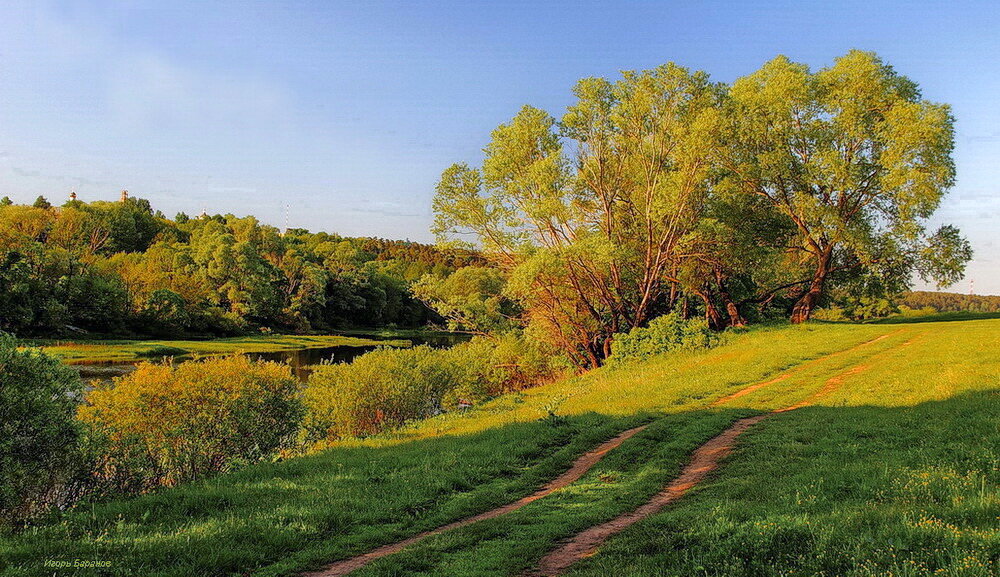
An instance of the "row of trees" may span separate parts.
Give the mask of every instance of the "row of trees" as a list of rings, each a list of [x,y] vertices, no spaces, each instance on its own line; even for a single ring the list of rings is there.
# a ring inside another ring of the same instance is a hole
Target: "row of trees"
[[[1000,296],[980,295],[970,295],[954,293],[921,291],[914,291],[903,295],[898,301],[898,304],[913,309],[933,309],[938,312],[963,312],[986,313],[1000,313]]]
[[[191,219],[182,213],[172,220],[153,210],[145,199],[129,198],[119,202],[70,202],[55,208],[42,198],[32,206],[0,202],[0,329],[23,334],[49,335],[77,328],[104,333],[172,334],[191,333],[234,333],[262,326],[304,331],[349,326],[418,326],[439,318],[411,295],[409,285],[424,275],[445,276],[480,259],[469,251],[445,251],[416,243],[342,237],[296,229],[284,232],[258,222],[254,217],[214,216]]]
[[[948,106],[921,99],[917,85],[868,52],[852,51],[818,72],[780,56],[730,85],[712,82],[707,75],[670,64],[646,71],[624,73],[621,79],[586,78],[575,86],[576,101],[559,120],[530,105],[494,131],[480,168],[458,163],[444,171],[436,190],[434,231],[443,244],[480,248],[502,275],[504,286],[478,301],[501,296],[511,301],[506,310],[497,302],[490,322],[514,322],[532,330],[565,352],[580,367],[594,367],[609,357],[614,335],[643,325],[669,311],[703,314],[714,329],[782,313],[796,323],[807,320],[833,288],[868,293],[900,292],[916,274],[945,286],[959,279],[972,252],[956,228],[947,225],[931,232],[924,225],[954,180],[953,121]],[[473,312],[453,306],[442,311],[473,327],[482,323],[483,306]]]

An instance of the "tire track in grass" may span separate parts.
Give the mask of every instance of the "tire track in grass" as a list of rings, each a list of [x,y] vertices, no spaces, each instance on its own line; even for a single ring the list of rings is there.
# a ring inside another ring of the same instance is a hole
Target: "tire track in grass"
[[[720,398],[712,402],[709,406],[716,407],[769,386],[783,381],[800,372],[806,368],[814,364],[851,353],[900,333],[906,329],[899,329],[897,330],[877,337],[844,350],[834,352],[824,356],[801,363],[790,370],[774,378],[767,381],[756,383],[729,395]]]
[[[304,573],[302,577],[337,577],[349,574],[380,558],[397,553],[430,537],[481,521],[498,517],[517,510],[532,502],[542,498],[576,481],[601,460],[605,454],[622,444],[626,440],[645,429],[649,424],[627,430],[578,458],[568,470],[533,494],[503,506],[423,532],[398,542],[379,547],[367,553],[338,561],[320,570]],[[903,330],[891,332],[841,351],[835,352],[799,365],[792,371],[765,382],[756,384],[714,402],[710,406],[716,406],[772,384],[785,380],[805,366],[852,352],[860,348],[887,338]],[[738,430],[734,438],[767,415],[761,415],[739,420],[720,435],[694,452],[693,459],[698,458],[701,450],[722,437],[734,429]],[[691,485],[701,480],[711,469],[706,469]],[[718,449],[728,451],[726,442],[721,440]],[[715,453],[700,455],[706,460]],[[716,461],[725,455],[720,454],[714,457]]]
[[[759,415],[738,420],[718,435],[696,449],[688,463],[677,476],[647,502],[634,510],[622,514],[606,522],[588,528],[565,541],[543,557],[535,568],[522,573],[522,577],[552,577],[560,575],[579,560],[593,555],[606,540],[678,500],[716,469],[724,458],[731,453],[739,436],[758,423],[775,414],[790,411],[810,405],[839,389],[845,379],[868,369],[869,365],[857,365],[828,379],[820,389],[803,400],[783,408]],[[910,345],[918,337],[914,337],[874,356]],[[847,352],[889,336],[883,336],[843,352]],[[765,383],[770,384],[788,378],[787,374]],[[756,390],[763,387],[754,385],[746,389]]]
[[[399,552],[434,535],[513,512],[574,482],[580,478],[603,458],[605,454],[618,447],[625,441],[646,428],[648,424],[626,430],[576,459],[569,469],[534,493],[511,503],[419,534],[399,542],[383,546],[364,554],[333,563],[325,568],[314,572],[304,573],[305,577],[336,577],[345,575],[358,569],[377,559]]]
[[[655,513],[683,496],[686,492],[699,483],[712,471],[717,468],[720,460],[732,451],[736,438],[769,415],[765,414],[741,419],[694,451],[691,460],[673,480],[659,493],[640,507],[601,524],[593,526],[576,535],[543,557],[536,568],[523,573],[524,577],[550,576],[559,575],[580,559],[594,554],[599,546],[610,537],[619,533],[639,521]]]

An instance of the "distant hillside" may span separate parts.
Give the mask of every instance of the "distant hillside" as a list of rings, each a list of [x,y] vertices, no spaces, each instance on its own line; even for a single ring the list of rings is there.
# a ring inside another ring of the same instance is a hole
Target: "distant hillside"
[[[959,312],[963,311],[992,313],[1000,311],[1000,296],[986,295],[969,295],[956,293],[921,291],[914,291],[905,294],[898,304],[914,309],[921,309],[927,307],[933,308],[939,312]]]

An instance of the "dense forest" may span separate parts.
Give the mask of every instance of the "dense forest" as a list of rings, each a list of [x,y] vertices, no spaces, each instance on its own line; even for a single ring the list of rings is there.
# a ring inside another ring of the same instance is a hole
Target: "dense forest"
[[[915,310],[926,309],[933,309],[938,312],[963,312],[986,313],[1000,313],[1000,296],[984,295],[970,295],[955,293],[923,291],[914,291],[905,294],[898,300],[898,304]]]
[[[481,261],[473,251],[443,250],[417,243],[366,238],[348,238],[296,229],[283,232],[250,216],[216,215],[191,218],[182,213],[170,220],[152,209],[148,200],[123,196],[119,202],[71,200],[57,207],[41,197],[32,205],[17,205],[5,197],[0,208],[0,329],[20,335],[47,336],[84,331],[115,335],[234,334],[262,328],[298,331],[328,330],[333,328],[387,326],[416,327],[441,319],[413,297],[408,285],[425,275],[446,276],[458,268]]]

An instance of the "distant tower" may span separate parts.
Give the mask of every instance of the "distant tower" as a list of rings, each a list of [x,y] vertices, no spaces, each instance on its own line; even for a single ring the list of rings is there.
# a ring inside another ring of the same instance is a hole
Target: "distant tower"
[[[128,191],[124,189],[121,192],[120,202],[124,203],[128,200],[129,196]]]
[[[72,201],[76,201],[77,199],[77,195],[75,191],[75,189],[71,189],[71,192],[69,196],[69,200]]]
[[[970,296],[973,295],[975,295],[974,288],[974,279],[970,279]]]
[[[284,236],[287,234],[289,226],[289,206],[286,202],[285,209],[285,215],[284,228],[280,236]]]
[[[199,214],[198,218],[202,220],[205,220],[209,218],[207,213],[206,209],[202,209],[204,210]]]

